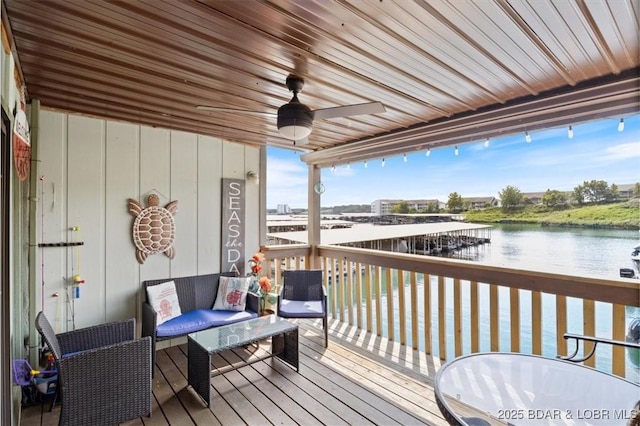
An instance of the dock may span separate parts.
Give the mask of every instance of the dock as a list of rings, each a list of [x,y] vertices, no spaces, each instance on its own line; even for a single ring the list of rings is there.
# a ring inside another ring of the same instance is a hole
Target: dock
[[[491,236],[491,226],[478,224],[459,222],[437,222],[431,223],[396,225],[355,224],[349,228],[333,229],[321,229],[321,243],[354,247],[415,254],[434,255],[467,248],[490,242]],[[290,232],[267,232],[268,245],[290,244],[308,244],[308,234],[306,230]]]

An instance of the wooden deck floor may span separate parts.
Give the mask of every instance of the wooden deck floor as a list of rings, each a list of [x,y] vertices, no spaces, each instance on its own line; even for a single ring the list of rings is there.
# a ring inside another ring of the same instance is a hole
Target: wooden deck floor
[[[435,372],[441,363],[437,360],[339,322],[330,322],[330,348],[324,349],[321,322],[313,320],[299,320],[300,373],[276,359],[257,362],[212,378],[212,406],[208,409],[202,400],[186,383],[187,366],[186,345],[179,345],[158,351],[153,392],[153,412],[151,417],[144,417],[127,422],[126,426],[177,425],[227,425],[246,424],[250,425],[289,424],[312,425],[316,424],[339,425],[348,424],[411,425],[416,424],[447,425],[435,404],[432,383]],[[52,412],[48,412],[48,406],[34,405],[22,408],[21,425],[57,425],[60,407],[56,406]],[[227,351],[213,361],[216,367],[235,360],[248,354]]]

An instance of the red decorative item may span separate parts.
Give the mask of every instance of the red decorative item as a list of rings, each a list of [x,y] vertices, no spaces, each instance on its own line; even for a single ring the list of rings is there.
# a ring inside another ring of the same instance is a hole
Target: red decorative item
[[[233,290],[227,294],[226,300],[227,304],[235,306],[240,305],[243,293],[244,292],[242,292],[238,290]]]
[[[269,278],[267,277],[263,277],[259,279],[259,285],[261,290],[265,293],[269,293],[271,290],[271,282]]]
[[[31,152],[29,126],[26,115],[22,108],[17,108],[13,132],[13,141],[14,161],[18,177],[20,181],[25,181],[29,174]]]

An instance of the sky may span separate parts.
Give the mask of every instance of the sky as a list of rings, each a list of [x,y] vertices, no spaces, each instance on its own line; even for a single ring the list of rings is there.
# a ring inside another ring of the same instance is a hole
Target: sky
[[[428,158],[423,150],[407,153],[406,163],[402,155],[385,159],[385,167],[381,166],[381,159],[369,160],[366,169],[363,162],[322,169],[321,178],[326,190],[321,197],[321,207],[355,204],[369,204],[378,199],[437,199],[446,203],[450,193],[456,192],[463,197],[499,196],[499,192],[509,185],[516,187],[522,192],[545,192],[548,188],[568,192],[585,181],[600,180],[619,185],[640,182],[640,114],[624,118],[624,131],[618,132],[618,118],[573,125],[574,137],[569,140],[567,127],[531,132],[532,141],[527,144],[523,133],[489,141],[489,146],[485,147],[484,140],[459,145],[459,155],[455,156],[453,147],[432,149]],[[287,204],[292,208],[307,208],[307,182],[308,168],[296,151],[269,147],[267,151],[267,208],[274,209],[280,204]]]

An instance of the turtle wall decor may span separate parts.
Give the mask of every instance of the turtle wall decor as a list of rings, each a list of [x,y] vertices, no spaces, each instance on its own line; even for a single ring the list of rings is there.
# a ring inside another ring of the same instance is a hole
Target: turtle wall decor
[[[175,221],[174,217],[177,212],[177,205],[178,201],[172,201],[164,207],[159,206],[159,197],[155,194],[150,194],[147,199],[148,207],[144,208],[136,199],[128,198],[128,204],[129,212],[135,217],[132,229],[132,235],[134,243],[136,247],[136,258],[139,263],[143,264],[149,254],[163,253],[171,259],[175,257],[175,251],[173,247],[175,236]]]

